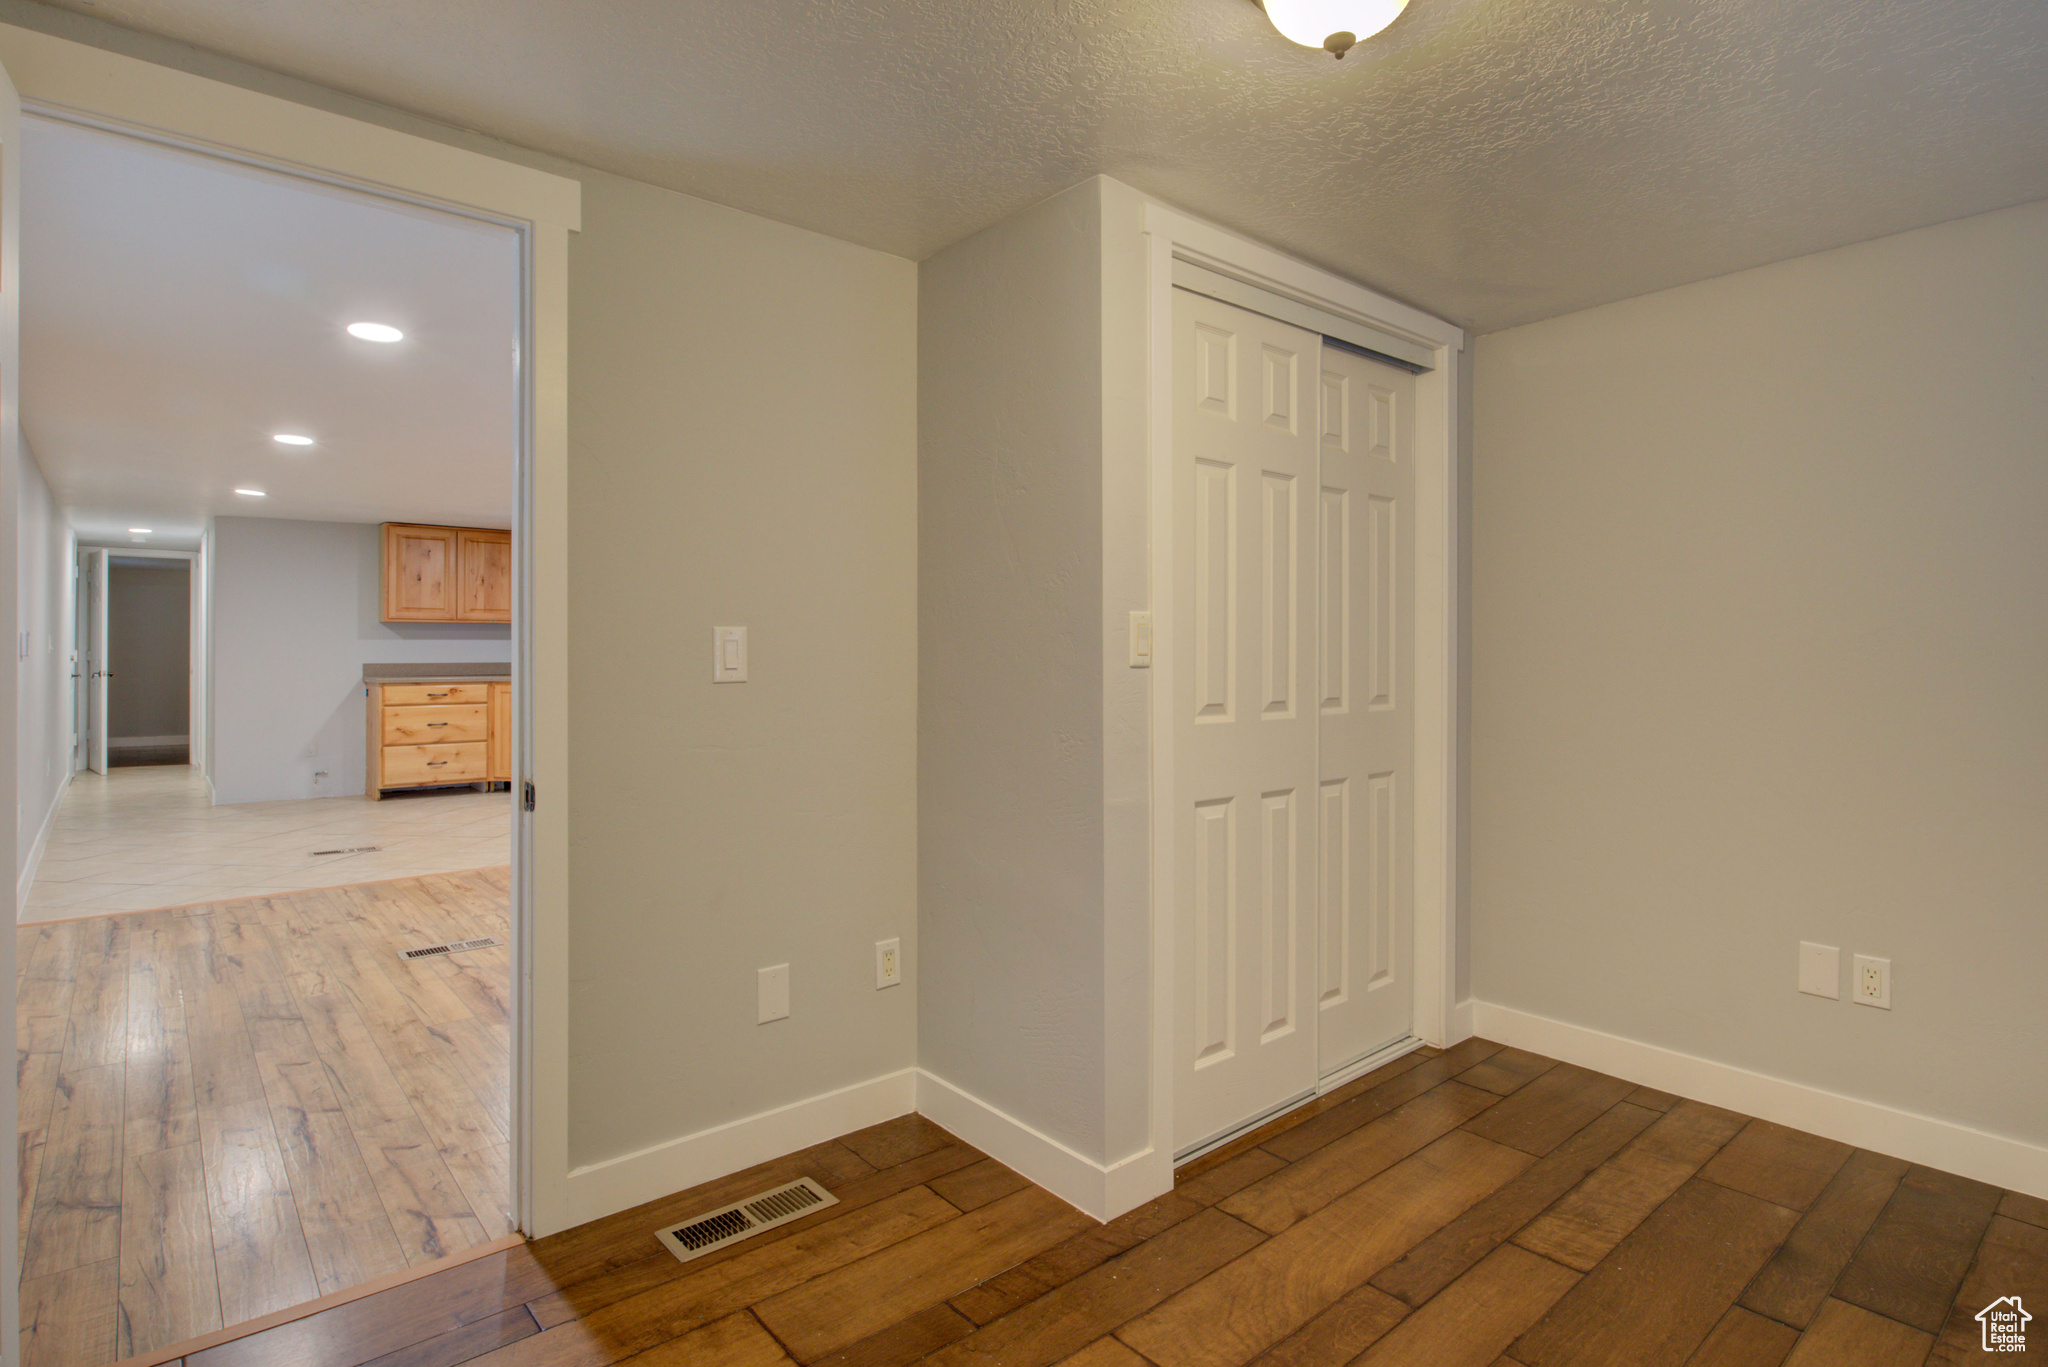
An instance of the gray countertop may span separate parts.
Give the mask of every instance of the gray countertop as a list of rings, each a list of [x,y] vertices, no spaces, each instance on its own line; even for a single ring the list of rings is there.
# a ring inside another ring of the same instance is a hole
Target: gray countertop
[[[464,662],[460,663],[365,663],[361,677],[367,682],[438,682],[464,680],[510,681],[510,665],[506,662]]]

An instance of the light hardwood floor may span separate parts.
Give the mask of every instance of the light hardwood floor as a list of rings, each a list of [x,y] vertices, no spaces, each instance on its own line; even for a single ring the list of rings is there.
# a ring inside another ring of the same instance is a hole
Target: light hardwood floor
[[[492,934],[508,940],[509,870],[488,869],[18,928],[18,1044],[23,1367],[97,1367],[440,1258],[507,1233],[509,1074],[509,949],[406,962],[400,949]]]
[[[1981,1360],[1974,1313],[2003,1295],[2048,1306],[2048,1202],[1900,1161],[1478,1040],[1400,1059],[1180,1171],[1174,1192],[1100,1226],[925,1120],[909,1115],[603,1220],[501,1252],[187,1358],[183,1367],[791,1367],[905,1367],[1529,1367],[1913,1367]],[[840,1204],[682,1264],[655,1240],[654,1231],[802,1174],[822,1182]]]

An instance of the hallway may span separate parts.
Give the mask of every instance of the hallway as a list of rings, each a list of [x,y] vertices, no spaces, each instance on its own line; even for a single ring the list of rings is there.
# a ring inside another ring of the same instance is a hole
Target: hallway
[[[217,806],[210,804],[201,771],[196,765],[117,768],[104,775],[80,771],[65,794],[20,918],[25,923],[122,913],[497,866],[509,862],[510,795],[462,789],[419,791],[372,802],[358,796]]]

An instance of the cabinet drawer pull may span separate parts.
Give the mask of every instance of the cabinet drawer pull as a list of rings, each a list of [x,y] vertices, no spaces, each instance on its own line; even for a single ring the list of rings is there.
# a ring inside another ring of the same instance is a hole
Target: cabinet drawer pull
[[[427,762],[427,767],[439,767],[447,764],[449,761],[443,760],[441,761],[433,761]]]
[[[449,723],[444,721],[442,722],[435,722],[426,724],[430,728],[446,727]]]
[[[443,698],[449,696],[449,692],[430,692],[425,696],[436,698]]]

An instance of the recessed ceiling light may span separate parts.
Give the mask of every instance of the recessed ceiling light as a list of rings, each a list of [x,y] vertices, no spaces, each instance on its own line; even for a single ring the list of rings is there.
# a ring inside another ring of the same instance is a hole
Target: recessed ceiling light
[[[303,447],[314,445],[314,438],[302,434],[290,433],[276,433],[272,439],[277,443],[290,446]]]
[[[132,528],[127,529],[131,535],[147,535],[152,534],[152,529],[144,528]]]
[[[250,488],[236,488],[233,492],[238,495],[247,497],[258,498],[267,496],[266,491]]]
[[[404,333],[398,328],[387,324],[371,322],[356,322],[347,326],[348,333],[359,339],[379,343],[395,343],[403,339]]]

